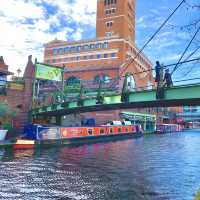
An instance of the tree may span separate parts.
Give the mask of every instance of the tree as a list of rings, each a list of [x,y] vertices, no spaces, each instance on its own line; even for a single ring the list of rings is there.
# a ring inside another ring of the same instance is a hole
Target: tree
[[[16,112],[11,109],[8,104],[4,103],[0,103],[0,117],[11,117],[15,116]]]

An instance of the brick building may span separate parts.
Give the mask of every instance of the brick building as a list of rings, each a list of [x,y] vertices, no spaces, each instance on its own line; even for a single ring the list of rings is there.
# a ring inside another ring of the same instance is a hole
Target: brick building
[[[13,75],[12,73],[8,72],[8,67],[4,62],[2,55],[0,58],[0,102],[4,102],[5,103],[15,112],[16,112],[16,116],[12,118],[13,127],[19,130],[22,130],[25,124],[28,123],[28,112],[30,108],[31,104],[32,96],[32,82],[34,74],[34,66],[31,59],[33,57],[29,56],[27,65],[23,77],[19,78],[16,77],[14,80],[7,81],[7,76],[9,75]]]
[[[45,43],[44,62],[52,65],[61,66],[65,66],[66,68],[65,78],[67,82],[76,81],[77,79],[84,80],[94,80],[99,79],[108,80],[116,77],[120,75],[125,76],[126,72],[135,73],[146,70],[151,69],[152,65],[148,58],[144,54],[140,54],[131,65],[127,66],[126,64],[131,58],[135,57],[139,50],[138,49],[135,44],[135,0],[98,0],[97,3],[96,32],[96,37],[95,39],[70,42],[58,40],[56,39],[46,44]],[[142,74],[135,76],[130,79],[132,87],[146,87],[152,83],[152,73],[142,73]],[[119,81],[119,86],[123,85]],[[123,82],[122,78],[121,82]]]
[[[149,59],[142,53],[138,56],[136,58],[132,64],[128,64],[137,54],[140,50],[136,47],[135,40],[135,0],[98,0],[97,3],[96,30],[96,39],[69,42],[56,39],[45,44],[44,57],[44,63],[67,68],[64,76],[67,84],[75,82],[79,80],[88,81],[94,81],[99,80],[108,81],[116,77],[120,76],[124,77],[127,72],[133,75],[127,80],[131,83],[128,83],[133,89],[143,87],[149,87],[153,81],[152,73],[143,73],[135,75],[133,74],[143,71],[151,69],[152,65]],[[68,124],[68,122],[72,121],[76,123],[80,123],[80,119],[89,118],[95,118],[98,124],[102,124],[106,121],[119,119],[121,110],[111,111],[94,112],[71,116],[66,116],[63,120],[63,124]],[[123,84],[124,78],[122,78],[116,83],[121,90]]]

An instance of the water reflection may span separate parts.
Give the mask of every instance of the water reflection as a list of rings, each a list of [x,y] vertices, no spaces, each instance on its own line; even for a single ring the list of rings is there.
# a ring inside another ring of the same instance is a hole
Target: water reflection
[[[1,167],[0,176],[0,199],[83,199],[87,199],[91,200],[95,199],[138,200],[187,200],[192,199],[192,196],[200,185],[200,159],[199,155],[200,139],[200,135],[196,132],[191,132],[187,133],[158,136],[151,136],[143,138],[123,141],[85,145],[74,147],[55,148],[35,150],[22,150],[18,151],[6,150],[0,150]]]

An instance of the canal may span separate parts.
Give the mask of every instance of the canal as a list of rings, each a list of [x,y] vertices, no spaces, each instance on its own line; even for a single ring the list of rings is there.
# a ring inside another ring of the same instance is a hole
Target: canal
[[[43,199],[48,200],[56,199],[79,200],[86,199],[93,200],[93,199],[120,200],[191,200],[194,194],[200,187],[200,131],[195,131],[155,136],[157,135],[146,136],[143,138],[115,142],[103,143],[74,147],[54,148],[34,151],[32,150],[22,151],[0,150],[0,156],[1,160],[0,165],[0,199],[14,199],[35,200]]]

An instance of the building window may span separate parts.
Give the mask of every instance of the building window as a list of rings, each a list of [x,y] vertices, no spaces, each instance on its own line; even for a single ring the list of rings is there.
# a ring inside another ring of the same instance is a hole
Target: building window
[[[95,46],[95,48],[101,48],[101,43],[97,43]]]
[[[59,54],[62,54],[63,53],[63,49],[61,48],[58,50]]]
[[[108,15],[115,13],[116,9],[117,8],[113,8],[111,9],[107,9],[105,10],[105,14]]]
[[[89,45],[84,45],[84,50],[88,50],[89,49]]]
[[[5,86],[6,84],[7,79],[5,75],[1,75],[0,78],[0,86]]]
[[[56,55],[57,53],[57,49],[53,49],[53,55]]]
[[[95,44],[90,44],[90,49],[95,49]]]
[[[109,5],[118,3],[117,2],[117,0],[104,0],[104,5]]]
[[[117,54],[115,53],[111,53],[111,57],[117,57]]]
[[[102,78],[104,83],[109,83],[111,78],[107,75],[103,75],[103,77]]]
[[[70,50],[71,52],[75,52],[76,51],[76,47],[71,47]]]
[[[94,78],[94,83],[99,83],[101,79],[102,78],[98,75],[97,74]]]
[[[65,47],[64,49],[64,53],[68,53],[69,51],[69,47]]]
[[[104,54],[104,58],[108,58],[108,54]]]
[[[89,59],[93,59],[94,57],[95,56],[91,55],[90,54]]]
[[[127,81],[128,88],[130,91],[134,91],[136,87],[135,81],[133,75],[129,75],[131,76],[128,76]]]
[[[112,36],[112,32],[106,32],[105,35],[107,37],[111,37]]]
[[[104,48],[108,48],[108,42],[104,42],[103,47]]]
[[[116,11],[116,9],[114,7],[112,10],[112,13],[115,13]]]
[[[106,26],[108,27],[112,27],[113,23],[112,21],[108,21],[110,22],[106,22]]]
[[[99,55],[98,53],[97,58],[100,59],[101,57],[100,53]]]
[[[80,83],[80,79],[74,76],[71,76],[73,77],[69,77],[66,81],[66,84],[69,85],[79,85]]]

